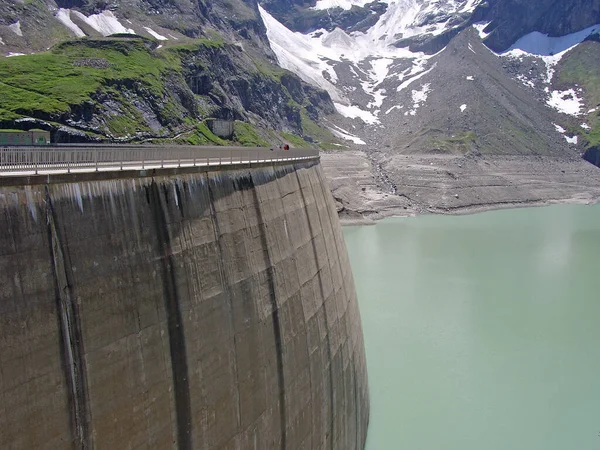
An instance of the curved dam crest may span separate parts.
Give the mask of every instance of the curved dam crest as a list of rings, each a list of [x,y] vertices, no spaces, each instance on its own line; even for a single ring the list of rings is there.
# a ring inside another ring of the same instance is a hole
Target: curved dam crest
[[[367,377],[362,330],[352,274],[336,210],[318,160],[284,164],[241,165],[227,169],[200,168],[158,171],[151,176],[96,174],[31,178],[14,185],[5,179],[0,187],[1,227],[0,359],[0,448],[93,449],[107,448],[250,449],[364,449],[369,415]]]

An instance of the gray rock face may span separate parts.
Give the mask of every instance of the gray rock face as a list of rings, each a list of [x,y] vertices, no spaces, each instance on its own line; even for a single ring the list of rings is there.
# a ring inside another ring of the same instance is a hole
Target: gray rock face
[[[74,67],[104,70],[120,69],[102,56],[103,52],[143,51],[156,58],[158,66],[164,66],[164,53],[158,51],[158,46],[172,46],[182,41],[189,43],[174,52],[183,65],[160,73],[156,81],[162,88],[149,90],[145,84],[135,79],[112,79],[82,102],[71,104],[69,111],[53,112],[24,109],[20,114],[47,122],[43,127],[55,131],[54,140],[58,142],[81,142],[82,138],[92,141],[104,137],[116,140],[136,140],[152,138],[166,138],[190,131],[190,123],[208,117],[243,120],[266,129],[282,130],[309,137],[303,126],[303,116],[317,122],[322,115],[334,113],[333,103],[327,94],[303,82],[293,74],[277,68],[255,0],[205,2],[137,0],[114,2],[108,11],[103,2],[65,2],[56,6],[74,8],[86,15],[107,11],[136,32],[151,36],[147,38],[133,39],[124,36],[113,40],[101,37],[74,12],[69,17],[90,34],[90,40],[60,43],[53,51],[62,56],[70,48],[81,48],[82,57],[72,59]],[[46,10],[34,9],[35,4],[13,5],[0,5],[0,18],[9,24],[19,22],[23,37],[9,29],[4,39],[0,51],[18,50],[26,52],[41,50],[35,46],[49,44],[45,35],[58,26],[68,41],[67,28],[54,17],[56,5],[48,3]],[[0,124],[6,127],[18,126],[13,119],[3,120],[0,113]],[[128,126],[116,126],[114,121],[126,117]],[[148,32],[154,28],[163,39],[158,41]],[[36,24],[43,20],[49,23],[47,29]],[[203,39],[189,42],[184,36]],[[42,14],[46,16],[40,19],[34,14]],[[73,130],[72,137],[64,130]]]
[[[485,42],[491,48],[497,51],[502,51],[508,48],[520,37],[533,31],[537,31],[554,36],[561,36],[581,30],[600,22],[600,0],[538,0],[534,1],[524,0],[488,0],[477,7],[473,15],[473,21],[480,21],[491,22],[487,30],[492,32]]]

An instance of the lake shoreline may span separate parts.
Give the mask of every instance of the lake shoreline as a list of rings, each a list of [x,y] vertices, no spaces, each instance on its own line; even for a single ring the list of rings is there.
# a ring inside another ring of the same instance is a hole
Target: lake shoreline
[[[565,203],[576,204],[593,204],[600,201],[600,169],[579,158],[563,158],[536,156],[505,155],[501,156],[477,155],[420,155],[376,154],[355,150],[350,150],[343,152],[326,152],[320,156],[336,205],[341,223],[345,225],[368,225],[388,217],[409,217],[427,214],[464,215],[493,210],[542,206]]]
[[[457,216],[477,214],[485,212],[500,210],[526,208],[537,208],[561,204],[582,205],[592,206],[600,203],[600,199],[588,202],[573,198],[574,199],[553,200],[523,203],[510,202],[501,204],[477,205],[466,206],[452,210],[429,210],[424,212],[413,214],[396,214],[383,216],[372,219],[361,217],[352,218],[340,216],[339,218],[342,226],[368,226],[373,225],[382,220],[392,218],[399,218],[416,217],[426,215],[438,215]]]

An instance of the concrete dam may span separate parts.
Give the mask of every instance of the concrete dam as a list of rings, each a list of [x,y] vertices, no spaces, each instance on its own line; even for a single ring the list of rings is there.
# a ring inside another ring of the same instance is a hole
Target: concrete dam
[[[369,399],[362,329],[351,269],[336,211],[318,159],[303,161],[222,166],[0,177],[0,269],[0,449],[364,449],[369,415]]]

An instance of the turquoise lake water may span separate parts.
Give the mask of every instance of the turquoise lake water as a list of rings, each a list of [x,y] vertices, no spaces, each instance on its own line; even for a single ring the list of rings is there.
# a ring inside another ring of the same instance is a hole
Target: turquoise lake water
[[[600,449],[600,206],[558,205],[547,207],[495,211],[465,216],[428,216],[388,219],[371,226],[344,228],[360,305],[367,355],[371,401],[371,413],[367,450],[406,449],[413,450]]]

